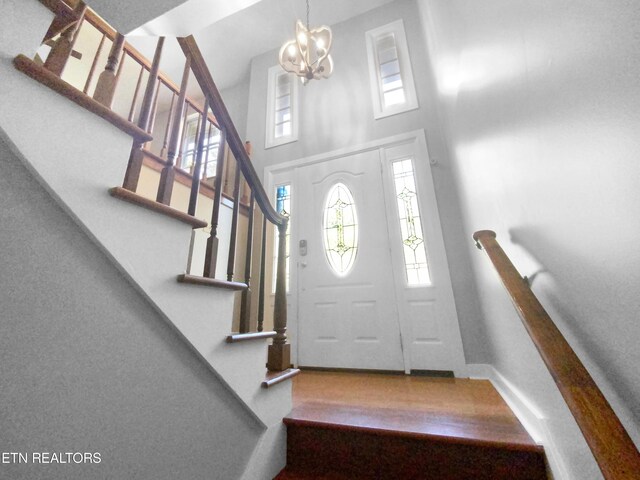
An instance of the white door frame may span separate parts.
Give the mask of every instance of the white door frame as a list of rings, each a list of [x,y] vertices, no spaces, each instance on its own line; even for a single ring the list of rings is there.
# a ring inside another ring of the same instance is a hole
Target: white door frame
[[[362,144],[347,147],[265,167],[264,172],[264,183],[271,197],[276,183],[281,184],[286,181],[293,183],[294,177],[294,169],[299,167],[341,158],[372,150],[383,150],[397,145],[414,144],[416,153],[419,158],[428,159],[430,164],[434,164],[429,155],[426,139],[426,135],[424,129],[420,129],[374,140]],[[297,309],[298,255],[298,232],[296,222],[293,222],[291,232],[290,261],[290,289],[288,303]],[[299,342],[295,341],[298,337],[298,329],[297,312],[292,312],[288,317],[288,330],[295,342],[295,346],[292,350],[292,363],[297,367]],[[451,367],[457,377],[465,372],[464,356]],[[426,181],[432,182],[431,170],[428,164],[416,169],[417,174],[427,176]],[[442,279],[451,287],[446,256],[446,252],[442,246],[444,268],[446,278]],[[405,355],[405,371],[409,372],[411,367],[410,355]],[[454,302],[452,301],[453,314],[456,320],[455,328],[459,331],[458,318]],[[403,323],[401,320],[400,325],[402,337],[407,339],[406,325],[403,329]],[[439,216],[433,220],[440,232],[440,238],[442,238]],[[292,197],[296,191],[292,188]],[[428,199],[435,202],[435,197]],[[461,339],[458,333],[461,348]]]

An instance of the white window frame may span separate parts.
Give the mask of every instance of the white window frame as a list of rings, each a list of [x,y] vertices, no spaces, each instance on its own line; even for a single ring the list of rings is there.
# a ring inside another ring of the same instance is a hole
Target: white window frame
[[[403,21],[399,20],[365,32],[366,39],[372,100],[375,120],[419,108],[406,37]],[[401,77],[405,96],[405,102],[385,107],[376,46],[377,40],[382,37],[390,34],[394,36],[397,51]]]
[[[271,148],[297,141],[298,137],[298,82],[295,81],[293,74],[284,72],[280,65],[276,65],[268,69],[267,94],[266,123],[265,142],[265,149]],[[289,75],[291,90],[291,101],[290,105],[291,123],[291,134],[286,136],[275,137],[275,111],[277,79],[281,74]]]

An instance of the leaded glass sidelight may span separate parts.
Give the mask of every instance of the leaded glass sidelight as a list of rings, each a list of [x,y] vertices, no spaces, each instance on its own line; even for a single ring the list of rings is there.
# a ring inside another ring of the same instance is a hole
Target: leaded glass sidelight
[[[329,191],[324,209],[324,243],[325,253],[332,269],[339,275],[346,275],[353,265],[356,257],[358,245],[358,228],[356,211],[353,196],[349,189],[343,183],[337,183]]]
[[[420,213],[412,159],[403,159],[392,163],[395,191],[397,203],[406,276],[408,285],[423,285],[431,283]]]

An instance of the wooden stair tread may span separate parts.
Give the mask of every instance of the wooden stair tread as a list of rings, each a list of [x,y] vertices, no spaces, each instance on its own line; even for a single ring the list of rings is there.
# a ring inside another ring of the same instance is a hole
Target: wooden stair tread
[[[479,445],[454,442],[443,442],[438,439],[387,435],[379,435],[373,432],[329,429],[294,425],[287,425],[287,468],[280,478],[310,478],[339,480],[343,479],[397,479],[498,480],[548,480],[543,451],[511,450],[497,446]]]
[[[519,480],[546,480],[547,474],[543,448],[533,441],[489,381],[449,378],[435,378],[365,373],[347,373],[303,371],[293,382],[294,408],[284,420],[287,430],[287,467],[275,478],[280,480],[307,479],[341,480],[346,479],[376,479]]]
[[[144,143],[152,140],[152,136],[147,132],[143,130],[136,125],[121,117],[110,109],[66,82],[48,70],[43,66],[38,64],[24,55],[18,55],[13,61],[15,68],[30,77],[84,108],[106,120],[117,128],[133,137],[136,142]]]
[[[268,371],[265,377],[265,379],[261,384],[263,388],[270,388],[276,385],[292,378],[300,374],[300,370],[295,368],[290,368],[280,372],[276,372]]]
[[[269,339],[275,337],[278,333],[274,331],[265,331],[263,332],[241,333],[237,333],[231,334],[226,337],[226,343],[236,343],[246,341]]]
[[[273,480],[353,480],[352,476],[336,472],[330,474],[320,475],[316,473],[310,473],[299,470],[295,470],[288,468],[284,468]]]
[[[131,191],[121,187],[114,187],[109,189],[109,193],[114,197],[170,217],[192,226],[193,229],[206,227],[208,223],[171,207],[139,195]]]
[[[443,442],[452,442],[463,444],[491,446],[514,450],[542,452],[544,448],[534,442],[524,429],[514,429],[513,425],[503,422],[495,418],[489,418],[482,420],[473,417],[461,418],[457,415],[446,415],[393,408],[366,408],[344,405],[328,405],[319,403],[306,403],[295,408],[284,420],[284,424],[340,430],[360,431],[381,435],[411,438],[423,438]]]
[[[236,282],[212,278],[198,276],[187,274],[181,274],[177,276],[178,282],[183,283],[219,288],[238,291],[247,289],[248,287],[246,283]]]

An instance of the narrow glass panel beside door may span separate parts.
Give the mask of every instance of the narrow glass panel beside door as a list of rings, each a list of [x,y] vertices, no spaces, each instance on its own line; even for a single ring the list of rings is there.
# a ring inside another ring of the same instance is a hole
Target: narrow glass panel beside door
[[[407,285],[427,285],[431,283],[418,201],[412,158],[395,161],[392,163],[394,182],[403,247]]]

